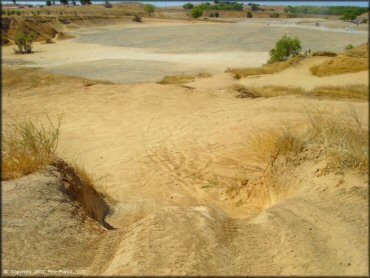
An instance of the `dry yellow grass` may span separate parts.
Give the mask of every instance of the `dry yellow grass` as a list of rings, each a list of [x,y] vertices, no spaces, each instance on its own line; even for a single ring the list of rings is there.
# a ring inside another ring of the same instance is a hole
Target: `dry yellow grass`
[[[343,99],[364,100],[368,100],[369,91],[367,86],[359,84],[352,84],[354,85],[338,86],[320,86],[308,91],[303,89],[302,87],[290,86],[280,86],[268,85],[260,87],[249,87],[238,85],[234,86],[232,89],[240,93],[236,96],[239,98],[251,98],[266,97],[266,98],[279,96],[290,95],[300,95],[320,97],[326,98]]]
[[[249,98],[268,97],[273,97],[285,95],[304,94],[305,92],[303,88],[295,86],[280,86],[268,85],[260,87],[247,87],[239,85],[237,85],[232,88],[240,93],[237,97],[242,98],[251,97]]]
[[[165,76],[162,80],[157,83],[161,84],[180,84],[192,81],[193,80],[199,78],[208,78],[212,76],[210,73],[197,73],[199,74],[191,75],[181,75]]]
[[[238,79],[246,77],[253,75],[256,75],[271,74],[279,72],[291,66],[292,65],[299,63],[300,61],[304,59],[304,56],[297,56],[286,61],[263,65],[262,67],[250,68],[229,68],[224,72],[228,72],[232,74],[233,74],[234,78]]]
[[[368,70],[369,66],[368,61],[368,48],[367,44],[365,44],[360,46],[346,52],[322,63],[311,67],[310,70],[312,74],[320,77],[325,76],[335,75],[349,73],[360,72],[358,71]]]
[[[86,186],[93,188],[94,188],[94,179],[92,174],[87,171],[83,165],[77,162],[73,162],[72,167],[74,170],[74,171],[78,176],[83,185]]]
[[[369,90],[367,86],[366,85],[356,84],[352,84],[354,85],[340,86],[320,86],[315,88],[307,93],[308,94],[314,96],[318,96],[328,98],[343,98],[347,99],[368,100],[369,98]]]
[[[55,153],[58,141],[61,117],[59,117],[57,122],[55,125],[48,117],[48,127],[46,127],[40,122],[35,122],[28,119],[24,120],[17,120],[13,119],[3,130],[2,139],[2,180],[7,180],[21,177],[39,170],[50,164],[55,158]]]
[[[347,115],[332,115],[326,111],[322,111],[317,109],[307,109],[307,130],[293,131],[286,128],[277,128],[262,130],[256,132],[248,138],[250,155],[251,159],[263,165],[265,170],[271,170],[275,160],[279,157],[285,158],[289,162],[293,162],[303,150],[319,149],[324,154],[320,157],[325,160],[327,170],[338,171],[353,170],[363,174],[368,173],[368,130],[365,130],[356,113],[352,111],[348,111]]]

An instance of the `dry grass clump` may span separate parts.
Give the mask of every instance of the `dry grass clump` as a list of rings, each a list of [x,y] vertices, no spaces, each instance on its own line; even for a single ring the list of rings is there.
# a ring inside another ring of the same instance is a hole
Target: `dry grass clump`
[[[282,86],[268,85],[260,87],[247,87],[239,85],[237,85],[233,87],[233,89],[239,92],[238,98],[244,98],[273,97],[285,95],[304,94],[305,92],[303,88],[302,87],[294,86]]]
[[[75,162],[72,165],[72,169],[73,167],[74,171],[78,176],[83,185],[86,186],[93,188],[94,188],[94,179],[92,174],[88,172],[82,164]]]
[[[267,85],[260,87],[248,87],[240,85],[235,85],[232,89],[238,92],[237,98],[251,98],[266,97],[266,98],[279,96],[290,95],[300,95],[320,97],[327,98],[364,100],[368,100],[369,91],[367,85],[357,84],[341,86],[322,86],[316,87],[311,90],[306,90],[301,87],[295,86],[283,86]]]
[[[368,173],[368,131],[364,129],[356,113],[352,111],[346,115],[331,115],[325,111],[315,110],[307,110],[307,128],[303,131],[293,131],[286,128],[276,128],[258,131],[248,138],[251,159],[262,164],[267,171],[271,170],[276,159],[283,158],[289,163],[294,162],[303,152],[312,149],[320,149],[322,154],[320,157],[326,161],[326,170],[339,171],[353,170],[363,174]]]
[[[48,116],[48,127],[44,126],[41,122],[34,122],[29,119],[23,120],[17,120],[13,119],[3,130],[2,139],[2,180],[7,180],[16,178],[38,171],[51,163],[55,158],[55,152],[57,147],[60,128],[61,118],[59,115],[57,122],[53,123]]]
[[[369,90],[367,86],[366,85],[356,84],[352,84],[354,85],[338,86],[322,86],[316,87],[307,93],[310,95],[332,98],[344,98],[349,99],[368,100],[369,98]]]
[[[199,78],[207,78],[212,77],[212,74],[208,73],[197,73],[199,74],[191,75],[181,75],[165,76],[162,80],[157,83],[162,84],[180,84],[192,81],[193,80]]]
[[[260,67],[252,68],[229,68],[224,72],[228,72],[232,74],[233,74],[234,78],[238,79],[246,77],[253,75],[256,75],[271,74],[279,72],[291,66],[292,65],[298,64],[300,61],[304,59],[304,56],[297,56],[285,61],[281,62],[277,62],[270,64],[266,64]]]
[[[368,70],[369,66],[368,61],[368,48],[367,44],[365,44],[350,50],[334,58],[317,65],[311,67],[310,70],[312,74],[320,77],[325,76],[335,75],[347,73],[352,73],[361,71]]]
[[[250,156],[253,161],[267,165],[271,160],[271,159],[275,159],[279,156],[296,156],[303,149],[304,145],[302,139],[290,130],[286,128],[280,128],[282,129],[277,129],[259,130],[255,131],[252,136],[249,137],[248,140],[250,151]]]
[[[328,51],[317,51],[313,53],[312,52],[312,56],[319,56],[332,57],[336,57],[337,55],[337,53]]]

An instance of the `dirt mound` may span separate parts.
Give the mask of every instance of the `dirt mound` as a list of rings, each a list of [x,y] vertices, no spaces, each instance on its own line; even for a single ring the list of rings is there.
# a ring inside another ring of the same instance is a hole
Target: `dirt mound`
[[[99,223],[91,219],[88,214],[93,215],[89,209],[88,213],[76,198],[72,198],[76,192],[66,187],[65,174],[61,174],[57,167],[50,167],[43,172],[32,174],[16,180],[2,182],[3,197],[2,210],[3,215],[2,222],[3,235],[6,239],[3,243],[3,269],[18,271],[28,269],[35,270],[39,269],[72,271],[72,274],[78,274],[78,270],[86,270],[93,261],[96,255],[94,251],[100,246],[102,238],[107,231]],[[92,201],[98,201],[95,206],[102,202],[99,198],[94,197]],[[73,181],[68,184],[73,187]],[[44,273],[50,275],[56,273]]]

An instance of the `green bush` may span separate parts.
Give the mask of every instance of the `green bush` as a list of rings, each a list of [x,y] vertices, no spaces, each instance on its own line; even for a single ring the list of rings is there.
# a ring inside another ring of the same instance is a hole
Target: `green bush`
[[[342,20],[346,21],[350,21],[356,19],[357,15],[356,15],[355,11],[349,10],[345,12],[341,18]]]
[[[251,12],[249,11],[248,11],[246,16],[248,17],[246,18],[252,18],[253,16]]]
[[[138,15],[135,15],[132,20],[136,22],[137,22],[141,23],[142,21],[142,17]]]
[[[35,39],[36,39],[36,34],[33,32],[25,33],[22,31],[20,31],[15,34],[15,43],[18,48],[18,53],[25,53],[27,54],[32,53],[32,44]]]
[[[184,9],[189,9],[189,10],[193,8],[194,6],[194,5],[190,3],[187,3],[182,6]]]
[[[301,43],[299,39],[297,38],[293,38],[286,35],[283,36],[283,37],[279,39],[276,43],[275,48],[271,49],[270,54],[270,58],[267,63],[271,63],[285,61],[295,56],[299,55],[302,49]]]
[[[19,10],[17,10],[16,13],[16,15],[20,16],[22,12]]]
[[[210,13],[209,17],[214,18],[215,17],[214,13]]]
[[[155,7],[154,5],[150,4],[145,4],[144,6],[144,10],[150,15],[152,15],[154,13]]]
[[[261,8],[258,7],[261,5],[253,3],[249,3],[248,6],[250,6],[252,11],[257,11]]]
[[[5,10],[1,10],[1,15],[5,15],[6,14]]]
[[[351,44],[348,44],[345,48],[346,51],[353,49],[355,47]]]
[[[216,19],[217,18],[219,17],[219,13],[217,11],[215,14]]]
[[[191,16],[194,18],[198,18],[203,15],[203,9],[199,7],[193,7],[191,11]]]

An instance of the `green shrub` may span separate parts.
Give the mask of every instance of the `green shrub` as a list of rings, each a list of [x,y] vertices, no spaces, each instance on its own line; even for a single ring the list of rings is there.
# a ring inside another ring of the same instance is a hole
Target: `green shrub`
[[[16,15],[20,16],[21,15],[21,11],[19,10],[17,10],[16,13]]]
[[[347,10],[347,12],[346,10],[341,18],[342,20],[346,21],[350,21],[356,19],[357,16],[355,11],[351,10]]]
[[[1,10],[1,15],[5,15],[6,14],[5,10]]]
[[[297,38],[292,38],[286,35],[285,35],[277,41],[275,47],[270,52],[270,58],[268,62],[269,63],[271,63],[285,61],[291,58],[300,54],[302,48],[300,40]]]
[[[215,14],[216,19],[217,18],[219,17],[219,13],[217,11]]]
[[[138,15],[135,15],[132,20],[136,22],[137,22],[141,23],[142,21],[142,17]]]
[[[33,32],[25,33],[22,31],[20,31],[15,34],[15,43],[18,48],[18,53],[28,53],[26,54],[32,53],[32,44],[35,39],[36,39],[36,34]]]
[[[203,12],[203,11],[204,10],[199,7],[193,7],[191,11],[191,14],[193,18],[200,18],[198,17],[202,16]]]
[[[251,12],[249,11],[248,11],[246,16],[248,17],[246,18],[252,18],[253,16]]]
[[[261,5],[253,3],[249,3],[248,6],[250,6],[252,11],[257,11],[261,8],[258,7]]]
[[[155,7],[154,5],[150,4],[145,4],[144,6],[144,10],[150,15],[152,15],[154,13]]]
[[[194,6],[194,5],[190,3],[187,3],[182,6],[184,9],[189,9],[189,10],[193,8]]]
[[[212,18],[216,17],[215,16],[214,13],[210,13],[209,17],[210,16]]]
[[[349,44],[345,47],[345,51],[346,49],[347,51],[352,49],[355,47],[351,44]]]

